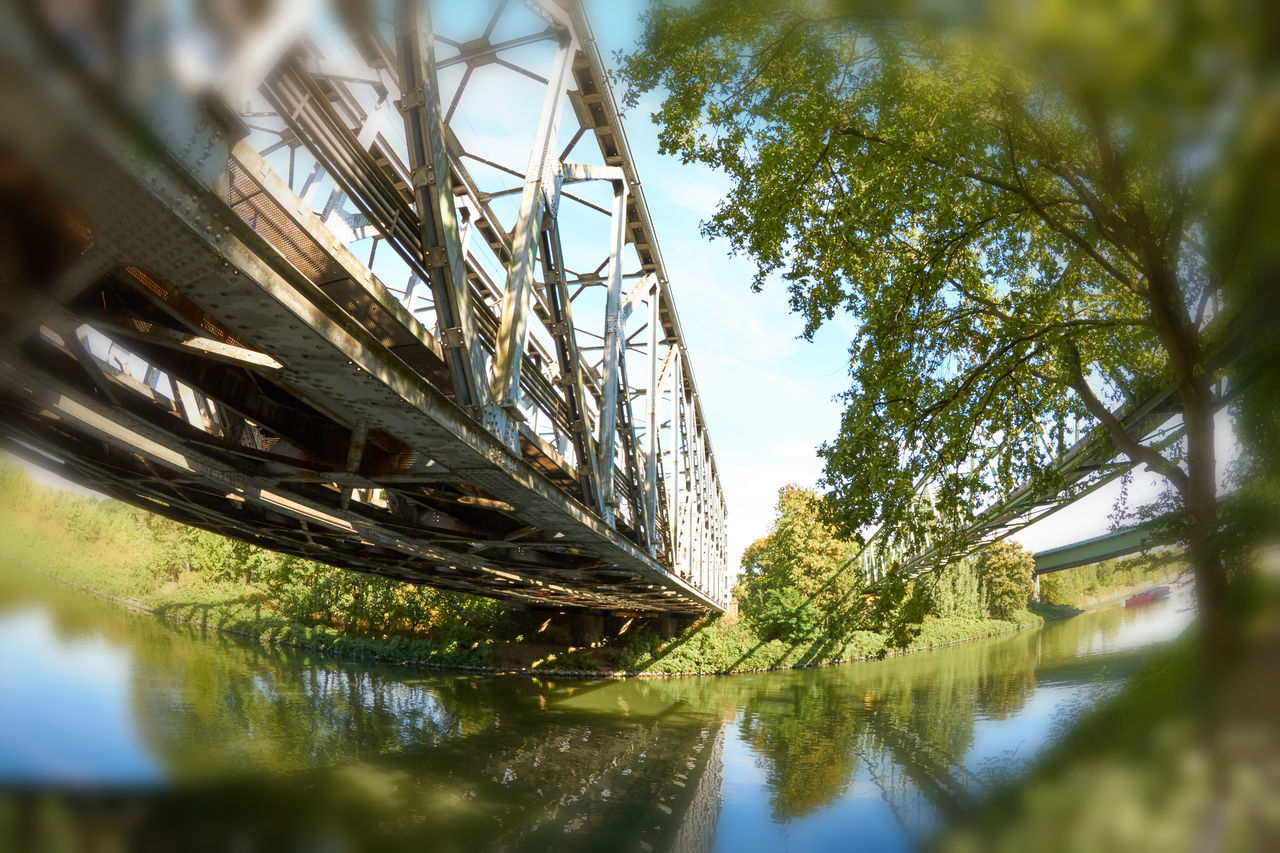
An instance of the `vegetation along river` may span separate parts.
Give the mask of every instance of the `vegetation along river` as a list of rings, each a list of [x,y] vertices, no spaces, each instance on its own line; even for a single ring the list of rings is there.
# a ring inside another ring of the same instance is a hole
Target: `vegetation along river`
[[[411,849],[802,850],[846,849],[853,838],[866,850],[912,849],[950,818],[964,813],[986,789],[1020,771],[1083,710],[1119,686],[1153,645],[1174,638],[1192,619],[1187,591],[1143,608],[1110,607],[1016,634],[883,661],[766,674],[655,680],[595,681],[459,675],[341,662],[174,627],[46,581],[0,572],[0,846],[24,835],[86,837],[157,849],[179,838],[184,849]]]

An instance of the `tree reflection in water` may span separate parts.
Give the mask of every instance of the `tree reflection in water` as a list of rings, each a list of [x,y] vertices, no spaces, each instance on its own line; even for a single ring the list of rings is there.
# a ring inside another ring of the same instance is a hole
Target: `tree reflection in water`
[[[975,720],[982,716],[1003,719],[1022,708],[1036,684],[1036,646],[1031,636],[1014,637],[957,647],[940,654],[914,656],[877,663],[779,675],[763,681],[742,700],[742,737],[759,758],[767,777],[775,820],[800,819],[834,802],[854,783],[859,767],[864,767],[904,826],[925,833],[941,818],[955,818],[969,809],[977,782],[960,766],[973,744]]]
[[[760,691],[745,698],[741,721],[741,737],[760,757],[766,771],[775,820],[787,820],[809,814],[839,797],[854,780],[860,744],[866,725],[866,715],[847,705],[847,694],[833,689],[828,679],[803,679],[775,691]]]
[[[132,661],[120,690],[128,697],[138,746],[162,772],[162,783],[144,788],[67,787],[54,775],[42,789],[25,788],[0,799],[0,846],[30,838],[85,837],[134,849],[414,848],[419,849],[708,849],[721,822],[727,740],[739,740],[763,771],[762,793],[774,827],[817,820],[850,795],[879,791],[896,821],[917,839],[941,821],[964,813],[988,780],[969,772],[990,756],[973,756],[979,725],[1015,725],[1036,684],[1070,685],[1078,697],[1102,667],[1120,677],[1137,664],[1134,655],[1106,653],[1108,638],[1128,614],[1097,614],[1045,630],[881,662],[752,676],[588,683],[436,674],[404,667],[346,664],[169,626],[60,590],[44,590],[25,602],[47,613],[58,644],[103,643]],[[0,588],[0,620],[14,596]],[[36,693],[20,701],[53,702]],[[92,725],[93,708],[78,711]]]

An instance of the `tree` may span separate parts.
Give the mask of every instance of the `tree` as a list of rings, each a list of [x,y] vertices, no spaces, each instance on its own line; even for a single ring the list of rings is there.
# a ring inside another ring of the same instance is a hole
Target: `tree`
[[[1003,541],[984,546],[976,555],[975,570],[980,581],[987,604],[988,613],[994,618],[1006,619],[1015,612],[1026,608],[1033,589],[1034,560],[1031,554],[1018,543]]]
[[[810,490],[790,484],[779,489],[776,521],[770,533],[747,547],[742,559],[743,574],[735,591],[743,614],[763,639],[801,640],[821,633],[830,638],[839,637],[852,628],[852,615],[863,606],[858,594],[862,579],[854,572],[841,571],[855,547],[851,541],[838,537],[835,527],[822,518],[824,499]]]
[[[1262,27],[1228,4],[1069,7],[1060,3],[963,6],[967,18],[947,19],[946,4],[883,6],[827,0],[782,4],[769,0],[703,0],[650,10],[638,51],[622,60],[629,106],[658,88],[664,92],[656,118],[662,151],[724,171],[732,187],[703,232],[725,238],[757,263],[756,290],[780,275],[809,336],[839,311],[857,318],[841,432],[822,448],[827,484],[845,530],[881,523],[893,535],[914,536],[911,499],[930,484],[954,545],[974,510],[1007,496],[1022,482],[1050,494],[1065,488],[1053,461],[1076,438],[1079,423],[1105,434],[1125,457],[1162,475],[1179,498],[1196,577],[1206,649],[1220,648],[1228,631],[1215,485],[1216,351],[1240,307],[1231,297],[1256,287],[1276,217],[1250,218],[1254,203],[1270,196],[1250,178],[1275,175],[1276,137],[1260,131],[1276,112],[1259,67],[1270,60]],[[1184,416],[1185,440],[1168,448],[1125,428],[1112,409],[1172,384]]]

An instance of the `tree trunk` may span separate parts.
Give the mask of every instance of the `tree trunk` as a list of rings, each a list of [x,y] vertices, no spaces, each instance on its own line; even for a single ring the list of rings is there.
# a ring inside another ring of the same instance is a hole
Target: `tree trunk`
[[[1198,403],[1184,409],[1188,446],[1188,479],[1182,496],[1187,527],[1188,553],[1194,574],[1204,661],[1211,673],[1227,654],[1232,628],[1228,611],[1227,580],[1220,550],[1216,489],[1216,470],[1214,440],[1214,414],[1211,406]]]
[[[1149,301],[1156,330],[1166,345],[1183,412],[1187,443],[1187,473],[1181,484],[1174,480],[1182,496],[1186,523],[1188,552],[1194,573],[1205,673],[1213,673],[1225,658],[1232,634],[1228,602],[1227,579],[1222,561],[1218,531],[1215,447],[1215,397],[1202,341],[1182,301],[1174,273],[1165,262],[1170,255],[1154,244],[1147,246]]]

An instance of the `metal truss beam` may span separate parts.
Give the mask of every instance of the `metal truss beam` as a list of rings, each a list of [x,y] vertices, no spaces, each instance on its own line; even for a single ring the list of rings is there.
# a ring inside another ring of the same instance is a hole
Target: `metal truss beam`
[[[434,51],[429,17],[421,15],[419,2],[402,2],[404,10],[398,33],[401,97],[400,106],[406,127],[406,146],[419,222],[425,265],[430,269],[438,323],[448,354],[448,361],[454,382],[455,398],[461,406],[479,409],[487,400],[483,359],[474,327],[465,269],[465,261],[451,181],[435,69]]]

